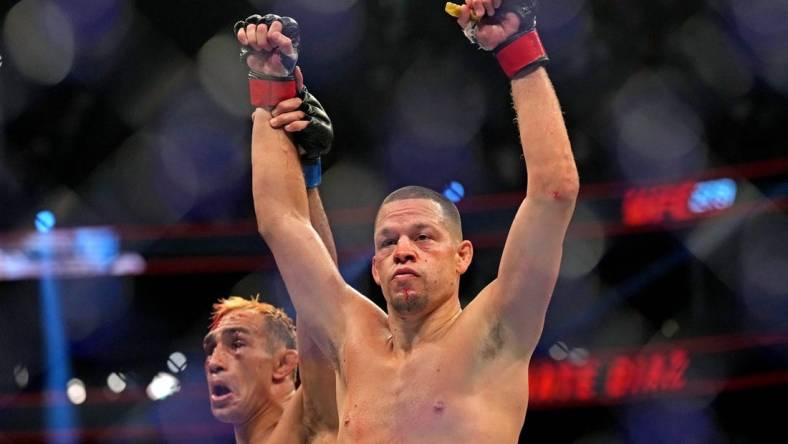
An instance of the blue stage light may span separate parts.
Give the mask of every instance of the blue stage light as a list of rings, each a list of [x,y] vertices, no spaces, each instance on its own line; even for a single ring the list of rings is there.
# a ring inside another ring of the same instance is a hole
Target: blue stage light
[[[688,208],[694,213],[703,213],[730,208],[735,202],[737,194],[737,184],[733,179],[725,178],[698,183],[692,193],[688,203]]]
[[[49,232],[55,227],[56,221],[56,217],[51,211],[45,210],[37,213],[35,220],[35,226],[38,232],[45,233]]]
[[[460,202],[464,198],[465,194],[465,188],[461,183],[456,181],[452,181],[446,188],[443,193],[446,198],[455,203]]]

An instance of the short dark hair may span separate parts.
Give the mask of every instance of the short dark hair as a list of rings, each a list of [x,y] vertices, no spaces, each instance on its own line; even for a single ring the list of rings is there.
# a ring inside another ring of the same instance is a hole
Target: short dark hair
[[[455,204],[443,195],[433,190],[419,186],[407,186],[398,189],[388,195],[381,204],[376,215],[375,223],[376,227],[381,207],[391,202],[408,199],[425,199],[438,203],[447,222],[449,231],[456,235],[459,240],[463,240],[461,220],[459,212]]]

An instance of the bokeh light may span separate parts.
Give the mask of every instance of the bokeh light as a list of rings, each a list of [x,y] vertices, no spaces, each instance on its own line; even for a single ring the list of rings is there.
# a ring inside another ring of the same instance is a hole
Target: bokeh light
[[[197,58],[199,77],[203,87],[214,101],[220,105],[222,109],[233,115],[248,117],[251,113],[252,108],[249,104],[247,80],[247,70],[241,62],[238,55],[239,51],[237,40],[227,33],[220,33],[207,41],[199,51]]]
[[[117,372],[112,372],[107,378],[107,386],[113,393],[118,394],[125,390],[127,386],[126,377],[123,373]]]
[[[565,240],[560,273],[562,277],[573,279],[586,275],[594,269],[606,251],[606,238],[603,226],[599,218],[589,206],[581,202],[576,208],[574,218],[572,235]]]
[[[74,60],[74,38],[72,24],[68,17],[57,4],[44,0],[23,0],[12,7],[6,16],[3,28],[3,36],[14,64],[20,72],[35,82],[52,86],[62,81],[71,70]],[[29,36],[35,31],[35,39]]]
[[[87,398],[87,393],[85,385],[83,381],[77,378],[72,378],[74,379],[69,380],[67,384],[66,394],[70,402],[76,405],[83,404]]]
[[[765,218],[759,217],[749,220],[744,228],[744,235],[741,241],[741,257],[742,277],[740,290],[744,296],[746,306],[755,317],[766,326],[784,328],[788,326],[788,319],[785,315],[788,311],[788,267],[788,219],[783,216],[778,218]]]
[[[181,388],[179,380],[171,374],[165,372],[161,372],[154,376],[151,382],[146,389],[146,393],[151,400],[160,401],[165,399],[180,391]]]
[[[617,130],[616,139],[612,141],[616,147],[622,173],[636,181],[658,177],[667,178],[674,177],[704,168],[707,163],[705,143],[703,136],[702,121],[696,110],[681,98],[681,94],[663,75],[653,72],[643,71],[630,78],[624,87],[618,91],[614,104],[614,117]]]
[[[463,148],[479,130],[485,116],[487,99],[479,79],[475,78],[472,73],[450,60],[436,60],[434,56],[419,58],[401,78],[396,91],[398,115],[403,124],[401,130],[407,131],[415,138],[423,143],[421,150],[443,147]],[[430,156],[428,152],[398,153],[398,155],[409,157],[411,161],[418,161],[420,157]],[[451,155],[442,155],[443,160],[450,160]]]
[[[17,386],[21,389],[26,388],[30,380],[30,375],[29,371],[27,367],[23,365],[18,365],[14,367],[13,372],[14,380]]]
[[[173,352],[169,357],[167,361],[167,366],[173,374],[181,373],[186,369],[187,365],[187,357],[183,353],[179,352]]]
[[[48,210],[44,210],[37,213],[35,219],[35,226],[37,231],[41,233],[46,233],[51,231],[55,226],[56,222],[56,218],[53,212]]]
[[[704,83],[706,87],[714,91],[723,97],[731,99],[740,97],[748,93],[754,85],[754,76],[751,70],[751,63],[742,47],[729,35],[714,22],[705,17],[695,16],[686,22],[676,34],[677,43],[683,52],[687,62],[693,66]]]
[[[550,357],[554,360],[558,361],[562,361],[568,358],[570,350],[564,342],[560,341],[554,344],[550,347],[548,352]]]

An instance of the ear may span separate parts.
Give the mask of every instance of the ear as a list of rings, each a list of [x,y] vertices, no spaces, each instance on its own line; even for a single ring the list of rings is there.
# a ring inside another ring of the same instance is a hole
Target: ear
[[[371,263],[371,270],[373,278],[377,285],[380,286],[380,277],[378,272],[376,268],[376,265],[377,261],[376,256],[373,256]]]
[[[289,378],[293,371],[297,368],[299,359],[297,351],[290,349],[284,349],[277,353],[272,374],[273,382],[280,383]]]
[[[474,252],[472,243],[468,240],[464,240],[460,242],[457,251],[457,256],[458,260],[457,265],[457,270],[460,275],[464,274],[467,270],[471,263],[473,256],[473,252]]]

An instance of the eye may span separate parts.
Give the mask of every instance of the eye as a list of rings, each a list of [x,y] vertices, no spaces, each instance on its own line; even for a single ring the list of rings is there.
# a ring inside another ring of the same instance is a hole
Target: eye
[[[417,241],[425,241],[430,239],[430,238],[427,234],[423,233],[420,233],[416,238]]]
[[[204,352],[206,357],[210,357],[212,354],[215,348],[215,345],[213,344],[209,345],[204,346]]]
[[[395,244],[395,240],[393,239],[384,239],[380,244],[380,248],[383,248],[391,246]]]

